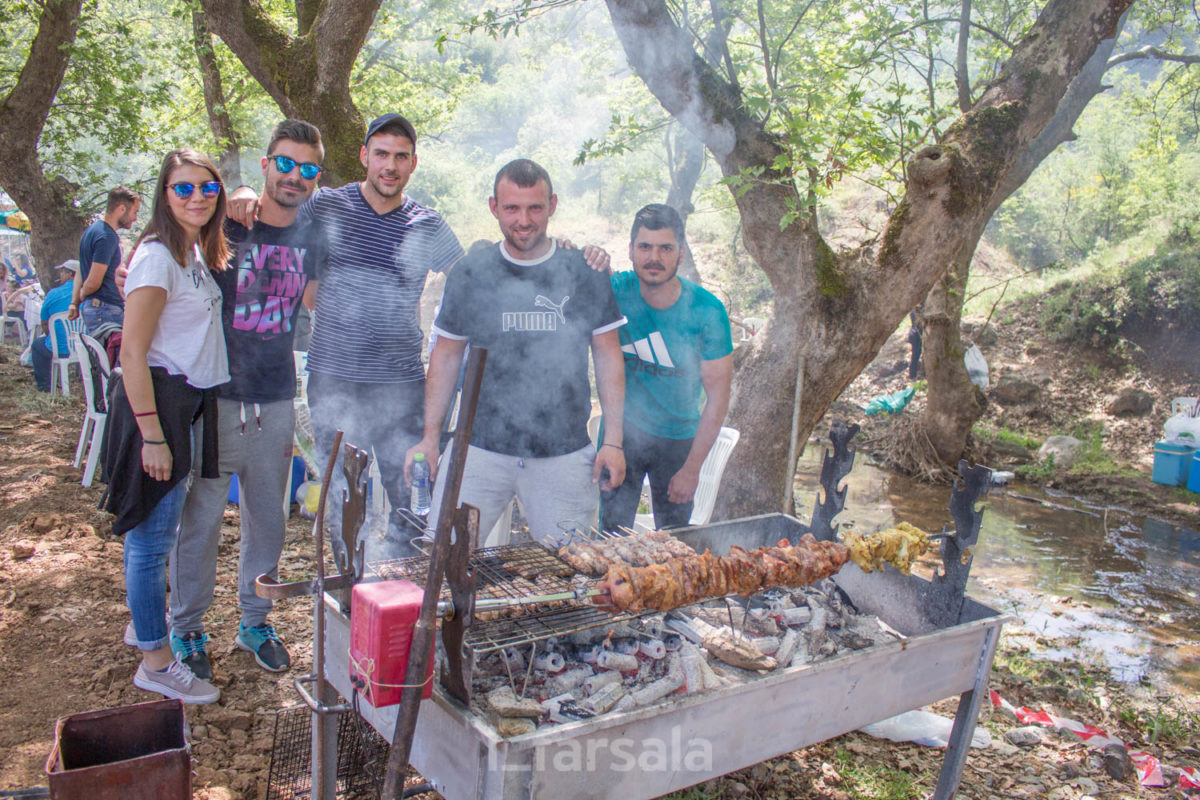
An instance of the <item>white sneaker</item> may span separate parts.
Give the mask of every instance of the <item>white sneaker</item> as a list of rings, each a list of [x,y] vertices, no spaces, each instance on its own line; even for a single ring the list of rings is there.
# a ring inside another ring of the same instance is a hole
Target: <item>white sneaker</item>
[[[165,671],[161,672],[147,668],[144,660],[139,666],[133,678],[133,682],[136,686],[145,690],[161,694],[168,698],[179,699],[188,704],[206,704],[216,702],[220,696],[220,690],[210,683],[196,677],[188,667],[175,659]]]

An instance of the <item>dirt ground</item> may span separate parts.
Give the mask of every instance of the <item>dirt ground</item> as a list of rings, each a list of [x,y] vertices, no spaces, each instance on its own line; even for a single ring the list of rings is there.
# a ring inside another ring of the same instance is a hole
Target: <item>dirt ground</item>
[[[81,398],[50,398],[32,391],[29,371],[17,365],[15,347],[0,346],[0,613],[0,792],[45,785],[44,764],[52,745],[55,718],[78,712],[156,699],[131,685],[138,656],[120,640],[129,615],[124,603],[121,540],[111,537],[109,517],[96,509],[103,487],[82,488],[72,462],[82,414]],[[267,674],[233,644],[237,621],[235,578],[238,515],[231,505],[223,527],[216,600],[206,621],[221,703],[188,710],[193,742],[195,796],[203,800],[265,797],[276,712],[297,702],[291,679],[311,669],[311,601],[300,599],[280,603],[272,618],[293,655],[293,670],[283,675]],[[687,795],[693,798],[796,798],[915,797],[934,786],[943,751],[851,734],[717,779]],[[1193,715],[1171,735],[1152,742],[1138,720],[1165,701],[1150,687],[1135,691],[1078,667],[1030,665],[1022,646],[1003,640],[991,686],[1011,702],[1096,724],[1161,757],[1168,770],[1200,765],[1199,697],[1177,695],[1166,700]],[[982,721],[998,741],[991,747],[970,752],[960,796],[971,798],[1181,798],[1178,790],[1139,788],[1133,780],[1116,781],[1074,736],[1050,734],[1042,744],[1019,748],[1003,742],[1002,732],[1017,725],[1009,716],[988,711]],[[1033,346],[1024,331],[1014,330],[989,355],[999,370],[1019,363],[1047,374],[1046,402],[1036,409],[991,409],[1005,423],[1042,433],[1100,413],[1107,397],[1121,384],[1135,380],[1156,392],[1155,410],[1151,417],[1116,421],[1109,436],[1113,450],[1148,473],[1147,453],[1163,418],[1161,399],[1198,391],[1182,379],[1114,374],[1078,365],[1080,382]],[[310,523],[293,515],[281,571],[283,580],[311,577]],[[911,776],[916,787],[909,795],[864,794],[861,770],[888,769]],[[1174,503],[1167,515],[1196,522],[1196,508],[1177,492],[1159,497],[1148,480],[1131,503]],[[847,399],[877,394],[903,378],[868,375],[852,386]],[[878,370],[908,357],[897,336],[871,369]],[[936,709],[952,716],[954,700]]]

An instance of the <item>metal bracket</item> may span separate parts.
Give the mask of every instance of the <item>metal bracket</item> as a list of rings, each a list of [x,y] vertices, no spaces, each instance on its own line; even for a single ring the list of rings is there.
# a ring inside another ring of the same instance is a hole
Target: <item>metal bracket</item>
[[[340,541],[337,536],[331,536],[336,563],[342,573],[350,575],[353,582],[363,576],[365,565],[365,544],[360,532],[366,517],[366,488],[370,459],[367,452],[348,443],[343,446],[343,471],[348,485],[342,499],[342,527]]]
[[[925,605],[930,620],[940,628],[958,624],[965,596],[965,589],[972,562],[972,549],[977,542],[984,512],[975,505],[989,489],[992,470],[982,465],[969,466],[965,460],[959,460],[958,470],[962,480],[956,479],[951,492],[949,507],[955,527],[955,535],[941,540],[942,570],[935,573],[926,591]]]
[[[334,705],[326,705],[320,702],[305,688],[305,684],[311,684],[315,686],[320,679],[314,673],[293,679],[294,687],[304,703],[314,713],[322,716],[342,713],[352,710],[352,706],[346,703]]]
[[[469,702],[472,665],[464,656],[463,642],[467,631],[473,623],[476,597],[474,572],[470,567],[472,544],[478,537],[479,513],[475,507],[464,504],[457,509],[453,531],[454,535],[447,558],[446,578],[449,585],[454,613],[442,621],[442,637],[447,659],[441,676],[442,683],[451,695],[465,704]]]
[[[844,509],[847,487],[838,488],[844,478],[851,472],[856,451],[849,448],[849,443],[861,428],[857,423],[848,425],[842,420],[834,420],[830,430],[830,441],[833,447],[833,454],[826,448],[821,471],[820,484],[822,488],[822,498],[815,502],[812,516],[807,528],[819,541],[836,541],[837,526],[832,520]]]

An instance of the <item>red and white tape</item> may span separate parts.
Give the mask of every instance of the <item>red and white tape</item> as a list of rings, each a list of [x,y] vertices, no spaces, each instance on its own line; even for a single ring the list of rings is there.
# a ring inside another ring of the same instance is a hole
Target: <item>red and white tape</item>
[[[1130,750],[1122,740],[1095,726],[1041,711],[1036,712],[1024,707],[1015,707],[993,690],[988,693],[993,707],[1001,707],[1011,711],[1023,724],[1037,724],[1045,727],[1064,728],[1076,734],[1089,747],[1102,748],[1112,744],[1118,744],[1126,748],[1137,770],[1141,786],[1165,786],[1160,761],[1148,752]],[[1186,767],[1181,769],[1178,785],[1181,790],[1200,789],[1200,770]],[[1188,794],[1190,800],[1200,800],[1200,794]]]

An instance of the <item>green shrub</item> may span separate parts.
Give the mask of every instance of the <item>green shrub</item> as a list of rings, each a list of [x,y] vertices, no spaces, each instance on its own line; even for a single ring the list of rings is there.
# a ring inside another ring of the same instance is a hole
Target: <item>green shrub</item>
[[[1094,346],[1108,349],[1117,344],[1126,325],[1172,318],[1186,322],[1192,326],[1200,325],[1200,246],[1188,232],[1178,227],[1156,253],[1126,264],[1100,270],[1087,282],[1057,285],[1046,294],[1042,308],[1042,323],[1056,340],[1086,342]]]

